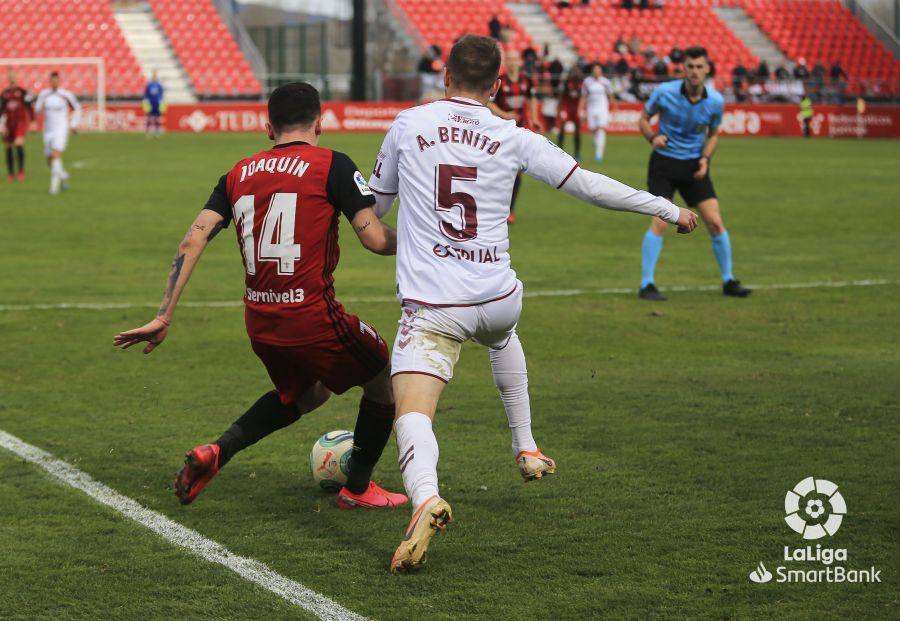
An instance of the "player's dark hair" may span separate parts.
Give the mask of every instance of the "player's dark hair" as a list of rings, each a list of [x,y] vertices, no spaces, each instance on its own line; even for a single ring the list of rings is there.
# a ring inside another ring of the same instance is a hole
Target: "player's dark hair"
[[[268,101],[268,113],[269,121],[276,133],[281,133],[286,130],[296,127],[308,127],[320,116],[321,112],[320,98],[317,89],[307,82],[291,82],[278,87],[271,94]]]
[[[59,72],[54,70],[54,71],[51,72],[50,77],[53,78],[58,78],[59,76]]]
[[[695,59],[703,57],[709,62],[709,55],[705,47],[701,46],[690,46],[684,51],[685,57]]]
[[[446,68],[455,86],[460,89],[469,91],[480,92],[489,91],[498,77],[501,63],[501,53],[496,40],[489,37],[469,34],[462,37],[453,46],[449,55]]]

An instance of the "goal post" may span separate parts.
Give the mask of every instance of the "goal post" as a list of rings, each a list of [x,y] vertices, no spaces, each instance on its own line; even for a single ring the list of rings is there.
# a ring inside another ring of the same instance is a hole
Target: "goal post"
[[[24,57],[20,58],[0,58],[0,66],[1,78],[5,80],[5,75],[8,70],[14,70],[17,74],[17,80],[19,84],[28,89],[38,91],[46,87],[48,76],[51,71],[62,67],[85,66],[90,68],[89,72],[95,76],[94,84],[97,119],[97,128],[101,131],[105,131],[106,121],[106,74],[105,59],[101,57]],[[67,81],[67,76],[63,75],[63,86],[77,95],[85,92],[77,87],[73,88],[71,79]]]

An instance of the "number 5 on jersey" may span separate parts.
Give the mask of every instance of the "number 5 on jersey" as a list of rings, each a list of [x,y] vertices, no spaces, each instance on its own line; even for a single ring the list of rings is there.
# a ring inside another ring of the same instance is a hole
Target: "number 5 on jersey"
[[[441,232],[451,240],[460,242],[475,239],[477,235],[477,206],[475,198],[470,194],[459,191],[453,192],[452,187],[453,181],[464,181],[473,182],[477,180],[477,167],[446,164],[440,164],[435,169],[436,186],[435,201],[435,210],[441,212],[449,212],[459,207],[462,212],[462,228],[458,229],[448,222],[441,220],[440,225]]]
[[[297,193],[275,193],[272,197],[263,219],[261,235],[257,245],[254,239],[255,196],[251,195],[242,196],[233,204],[233,213],[236,224],[240,226],[241,245],[247,274],[256,275],[256,261],[271,261],[276,263],[278,275],[292,275],[295,270],[295,263],[301,259],[301,246],[294,243],[297,200]]]

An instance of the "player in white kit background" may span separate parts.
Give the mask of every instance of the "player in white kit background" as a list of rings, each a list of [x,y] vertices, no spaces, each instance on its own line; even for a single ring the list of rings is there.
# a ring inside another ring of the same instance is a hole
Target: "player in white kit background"
[[[598,163],[603,161],[606,141],[606,129],[609,123],[610,103],[613,99],[613,90],[611,82],[602,74],[602,67],[598,61],[592,66],[591,75],[586,78],[582,84],[581,117],[586,118],[589,129],[593,134],[595,149],[595,159]]]
[[[70,130],[76,130],[81,119],[81,107],[76,98],[71,92],[60,87],[60,78],[58,72],[53,71],[50,76],[50,88],[40,91],[35,108],[36,113],[44,113],[44,126],[43,130],[44,152],[51,170],[50,193],[57,194],[61,187],[64,191],[68,186],[69,174],[63,166],[62,155],[66,147]]]
[[[539,450],[532,436],[525,355],[515,329],[522,307],[523,287],[510,265],[507,219],[515,177],[520,171],[588,202],[606,208],[655,215],[678,225],[681,232],[688,232],[696,226],[696,215],[665,200],[578,167],[574,159],[542,136],[492,114],[486,105],[499,87],[500,50],[495,39],[466,34],[451,49],[445,76],[446,99],[408,109],[398,115],[384,139],[368,186],[377,194],[376,212],[383,217],[399,194],[397,269],[397,289],[402,305],[400,328],[394,344],[391,363],[396,404],[395,429],[403,482],[413,503],[413,515],[405,537],[391,560],[392,572],[419,569],[432,536],[452,519],[450,505],[438,495],[438,445],[431,426],[438,400],[453,372],[463,342],[470,339],[489,348],[492,371],[511,427],[513,455],[526,482],[554,472],[557,464]]]

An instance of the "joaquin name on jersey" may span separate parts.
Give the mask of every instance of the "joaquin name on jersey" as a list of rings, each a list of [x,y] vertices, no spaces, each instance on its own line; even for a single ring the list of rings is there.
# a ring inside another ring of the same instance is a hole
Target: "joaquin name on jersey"
[[[247,178],[251,177],[258,172],[281,173],[302,177],[309,167],[310,163],[304,161],[299,157],[266,157],[249,163],[242,166],[240,182],[244,182]]]

